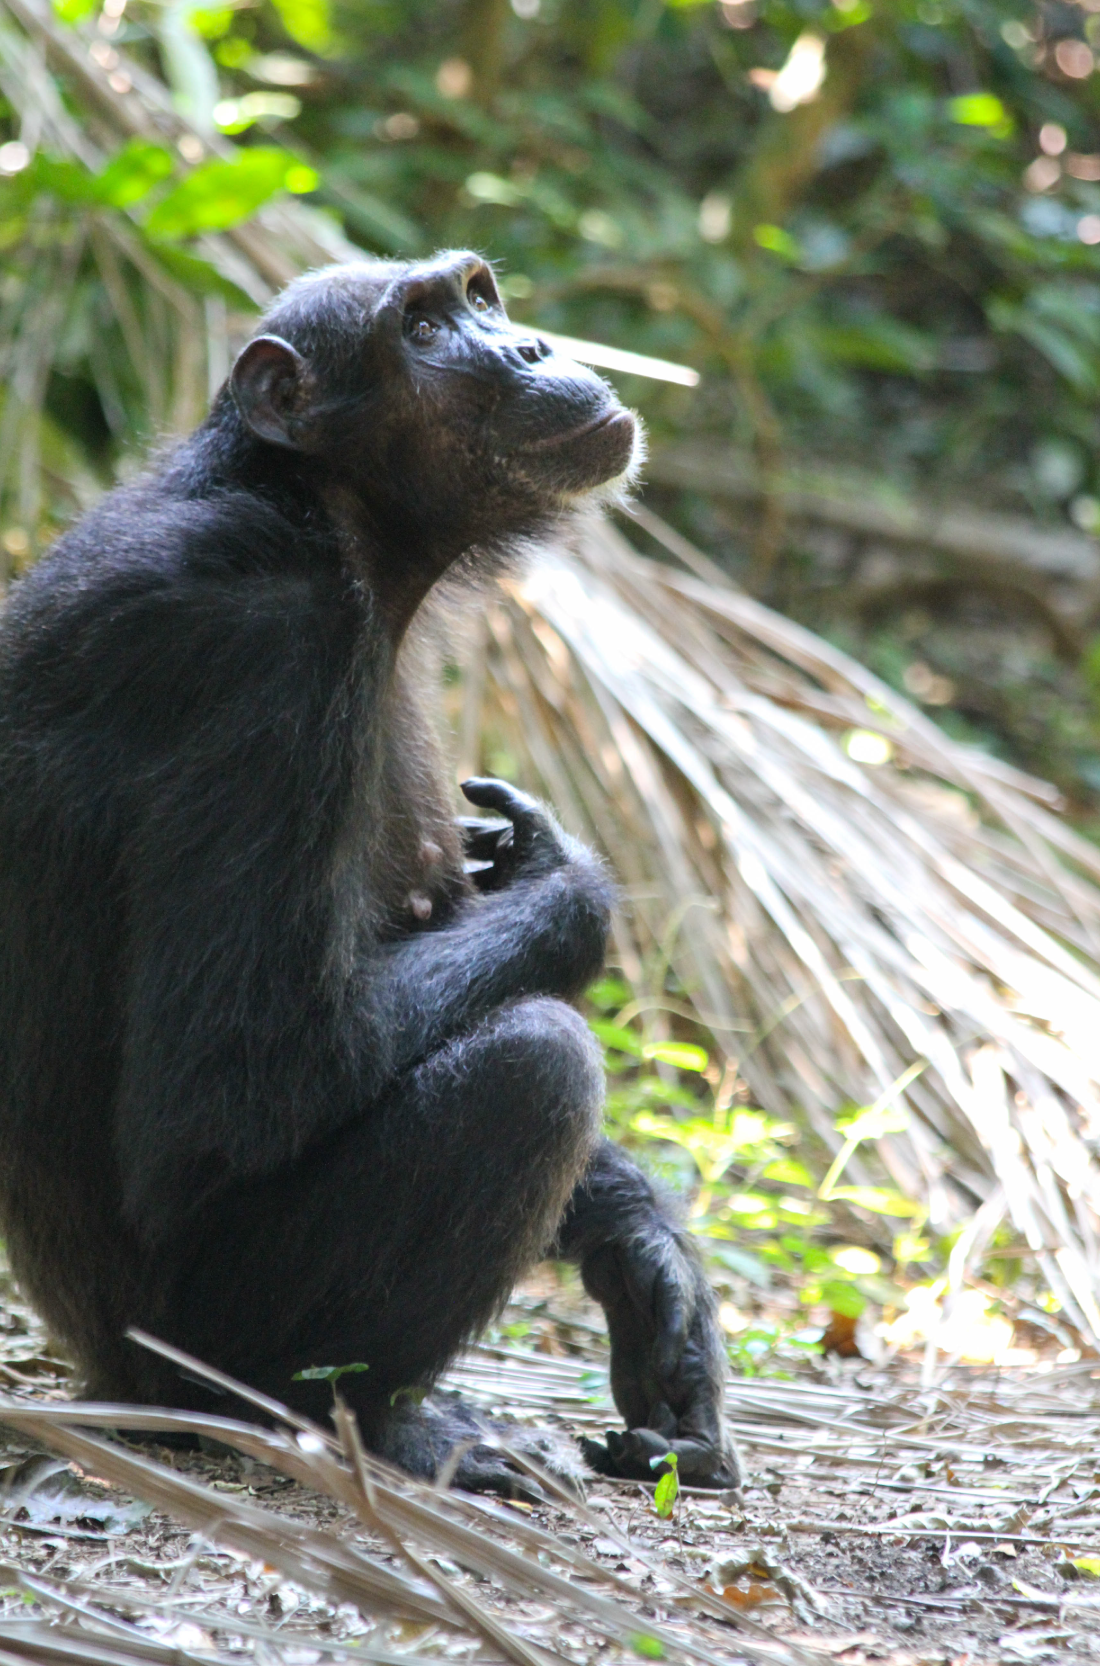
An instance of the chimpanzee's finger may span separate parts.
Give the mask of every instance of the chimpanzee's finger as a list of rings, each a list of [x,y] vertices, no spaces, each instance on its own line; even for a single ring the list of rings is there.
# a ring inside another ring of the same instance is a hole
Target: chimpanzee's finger
[[[742,1480],[735,1450],[728,1444],[677,1438],[670,1440],[648,1428],[634,1428],[623,1432],[607,1431],[604,1443],[582,1437],[580,1444],[586,1461],[597,1474],[626,1480],[655,1481],[663,1471],[659,1459],[671,1453],[676,1455],[678,1477],[684,1485],[718,1489],[739,1487]]]
[[[587,1461],[596,1473],[629,1480],[653,1481],[658,1478],[660,1466],[654,1467],[649,1460],[665,1455],[671,1449],[670,1443],[654,1431],[641,1428],[620,1432],[612,1430],[607,1431],[604,1443],[586,1439],[582,1440],[582,1450]]]
[[[494,810],[510,819],[513,823],[520,824],[533,822],[541,824],[546,822],[546,812],[536,799],[510,784],[495,778],[472,778],[460,784],[462,791],[467,799],[480,807]]]
[[[513,829],[512,822],[471,817],[457,817],[456,821],[462,836],[465,856],[480,861],[491,861],[504,844],[511,844]]]
[[[671,1446],[677,1457],[677,1471],[680,1481],[686,1486],[721,1489],[739,1487],[741,1480],[740,1470],[736,1455],[732,1447],[725,1448],[705,1442],[677,1439],[672,1441]]]
[[[508,783],[492,778],[475,778],[460,784],[465,796],[480,807],[493,809],[509,817],[514,827],[513,846],[517,865],[523,867],[535,856],[540,854],[553,860],[560,848],[560,835],[551,813],[540,801]]]
[[[505,1458],[483,1448],[478,1448],[473,1452],[464,1456],[455,1473],[452,1484],[466,1491],[478,1493],[488,1493],[534,1505],[550,1503],[547,1494],[534,1478],[519,1470]]]

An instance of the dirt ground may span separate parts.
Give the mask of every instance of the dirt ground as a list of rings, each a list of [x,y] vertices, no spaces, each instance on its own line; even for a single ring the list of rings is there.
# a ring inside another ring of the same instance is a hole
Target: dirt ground
[[[762,1376],[731,1383],[729,1407],[747,1474],[741,1494],[682,1493],[669,1520],[656,1515],[652,1487],[592,1481],[585,1508],[529,1507],[447,1496],[439,1537],[420,1532],[420,1570],[482,1606],[472,1628],[371,1611],[370,1602],[342,1601],[314,1548],[302,1577],[288,1578],[284,1549],[250,1554],[233,1512],[258,1505],[290,1532],[296,1522],[389,1568],[407,1564],[345,1504],[250,1457],[143,1445],[139,1450],[164,1473],[202,1483],[206,1528],[134,1500],[22,1434],[7,1434],[0,1452],[0,1657],[86,1661],[251,1659],[297,1666],[341,1657],[379,1662],[447,1658],[587,1661],[677,1656],[699,1661],[816,1662],[952,1665],[1100,1657],[1100,1363],[1038,1364],[1000,1372],[901,1355],[884,1364],[809,1360],[787,1379]],[[459,1361],[447,1384],[495,1412],[574,1434],[613,1426],[599,1311],[580,1298],[541,1286],[521,1292],[492,1338]],[[0,1378],[9,1407],[63,1405],[71,1393],[63,1363],[52,1357],[37,1322],[9,1287],[0,1308]],[[453,1522],[473,1523],[487,1555],[519,1554],[499,1573],[453,1543]]]

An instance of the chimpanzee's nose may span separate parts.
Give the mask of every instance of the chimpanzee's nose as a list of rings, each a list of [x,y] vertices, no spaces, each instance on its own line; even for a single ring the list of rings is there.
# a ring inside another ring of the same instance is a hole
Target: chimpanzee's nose
[[[520,357],[528,364],[536,364],[550,356],[552,350],[549,344],[540,338],[536,338],[519,342],[516,349]]]

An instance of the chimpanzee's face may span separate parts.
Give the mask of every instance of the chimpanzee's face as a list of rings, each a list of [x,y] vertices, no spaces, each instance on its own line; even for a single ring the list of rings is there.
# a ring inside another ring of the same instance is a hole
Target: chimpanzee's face
[[[630,467],[636,447],[637,423],[606,384],[591,371],[558,354],[533,331],[513,324],[507,317],[490,268],[475,256],[448,256],[399,282],[380,310],[377,325],[399,308],[406,382],[437,411],[439,425],[456,424],[465,439],[516,480],[552,495],[584,493],[621,475]]]
[[[233,372],[233,390],[245,421],[260,439],[316,457],[321,469],[383,514],[396,505],[426,524],[448,522],[475,537],[506,534],[533,518],[629,474],[639,449],[638,424],[601,377],[553,351],[535,332],[513,324],[507,317],[490,268],[477,255],[450,253],[420,264],[378,263],[333,268],[295,284],[266,320],[269,332],[246,346]]]

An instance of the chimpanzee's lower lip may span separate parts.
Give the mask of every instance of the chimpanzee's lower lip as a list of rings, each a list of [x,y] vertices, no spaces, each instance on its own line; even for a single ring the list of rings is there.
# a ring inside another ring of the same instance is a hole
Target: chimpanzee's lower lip
[[[520,452],[527,453],[543,451],[583,439],[587,439],[604,430],[619,425],[633,425],[633,417],[621,407],[615,407],[573,428],[550,435],[517,448]]]

